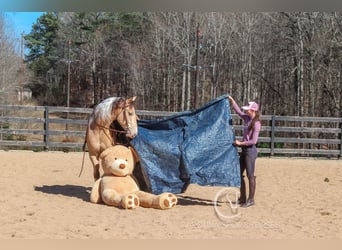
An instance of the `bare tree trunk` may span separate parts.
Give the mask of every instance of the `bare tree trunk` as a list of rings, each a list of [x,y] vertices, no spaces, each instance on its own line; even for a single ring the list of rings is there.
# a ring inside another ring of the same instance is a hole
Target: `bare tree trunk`
[[[185,95],[186,91],[187,79],[187,73],[188,69],[186,68],[184,68],[183,73],[183,77],[181,93],[181,111],[184,111],[185,109]]]
[[[23,83],[25,79],[23,74],[26,70],[24,72],[24,65],[21,64],[22,60],[16,52],[16,46],[20,45],[20,41],[13,36],[14,32],[10,28],[10,26],[6,23],[4,15],[0,11],[0,76],[0,103],[4,104],[13,103],[17,103],[20,97],[21,93],[20,82]],[[21,80],[20,77],[24,77]]]
[[[186,95],[186,110],[189,110],[191,106],[191,71],[189,70],[187,70],[186,85],[186,90],[187,88]]]
[[[304,47],[302,26],[300,18],[296,20],[298,21],[297,22],[299,31],[299,40],[298,61],[299,62],[298,67],[299,71],[298,69],[299,89],[299,106],[300,114],[298,115],[302,116],[305,115],[304,112],[305,103],[304,102],[304,98],[305,94],[304,89]]]

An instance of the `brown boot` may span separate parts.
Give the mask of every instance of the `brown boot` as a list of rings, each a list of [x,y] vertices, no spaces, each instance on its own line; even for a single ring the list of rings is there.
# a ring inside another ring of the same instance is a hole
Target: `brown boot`
[[[240,194],[240,198],[238,200],[238,204],[244,204],[246,201],[246,185],[244,180],[244,176],[242,174],[241,176],[241,181]]]
[[[254,205],[254,197],[256,186],[256,177],[254,176],[247,179],[249,179],[249,195],[247,200],[243,205],[242,203],[241,207],[246,207],[244,208]]]

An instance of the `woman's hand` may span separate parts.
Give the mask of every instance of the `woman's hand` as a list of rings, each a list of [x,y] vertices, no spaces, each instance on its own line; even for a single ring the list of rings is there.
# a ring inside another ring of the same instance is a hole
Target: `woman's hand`
[[[233,104],[235,103],[235,101],[229,94],[228,98],[232,105]]]
[[[243,143],[241,141],[237,140],[236,140],[232,143],[237,146],[241,146]]]

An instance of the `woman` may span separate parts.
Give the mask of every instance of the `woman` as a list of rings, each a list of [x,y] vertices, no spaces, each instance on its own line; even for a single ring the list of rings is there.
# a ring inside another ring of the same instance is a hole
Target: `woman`
[[[237,114],[244,120],[243,138],[242,141],[236,140],[234,142],[235,145],[241,147],[242,149],[240,156],[241,190],[239,201],[242,207],[248,207],[254,205],[254,197],[256,185],[256,178],[254,174],[255,168],[255,163],[257,156],[257,151],[256,146],[258,139],[261,126],[260,118],[259,105],[255,102],[249,102],[249,106],[243,106],[242,109],[245,110],[245,113],[241,111],[241,110],[235,101],[231,96],[227,96]],[[247,201],[246,199],[246,190],[244,178],[243,173],[246,170],[249,183],[249,193]]]

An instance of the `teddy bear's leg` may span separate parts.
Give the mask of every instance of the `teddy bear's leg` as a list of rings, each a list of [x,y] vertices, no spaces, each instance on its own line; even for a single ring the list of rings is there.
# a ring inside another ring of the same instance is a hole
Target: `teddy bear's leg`
[[[122,207],[126,209],[134,209],[138,207],[140,203],[139,200],[138,196],[135,194],[129,194],[125,196],[122,199]]]
[[[150,208],[164,209],[168,209],[174,207],[177,203],[178,199],[177,198],[174,194],[170,193],[163,193],[159,195],[155,195],[150,193],[139,191],[136,193],[139,198],[140,202],[140,206]]]
[[[102,201],[100,191],[100,183],[101,179],[99,179],[94,183],[90,196],[90,201],[93,203],[101,203]]]
[[[111,189],[104,189],[102,192],[102,199],[105,204],[112,206],[121,206],[122,196],[120,195],[115,191]]]

